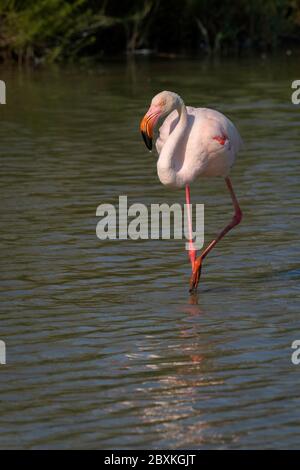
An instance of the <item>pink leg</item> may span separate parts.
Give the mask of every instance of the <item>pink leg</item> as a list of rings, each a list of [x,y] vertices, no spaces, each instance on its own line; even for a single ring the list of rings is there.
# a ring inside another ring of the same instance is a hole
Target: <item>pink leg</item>
[[[220,233],[207,247],[199,257],[195,260],[194,265],[193,273],[191,277],[190,284],[190,292],[193,292],[197,287],[200,279],[202,263],[203,260],[214,247],[232,228],[240,223],[242,219],[242,212],[239,205],[232,186],[230,178],[226,176],[225,181],[231,196],[235,212],[233,217],[231,221]]]
[[[194,270],[194,266],[196,258],[196,251],[194,247],[192,239],[193,239],[192,228],[191,204],[190,197],[190,189],[189,185],[186,185],[186,202],[188,211],[187,213],[188,219],[189,239],[189,256],[192,267],[193,272]]]

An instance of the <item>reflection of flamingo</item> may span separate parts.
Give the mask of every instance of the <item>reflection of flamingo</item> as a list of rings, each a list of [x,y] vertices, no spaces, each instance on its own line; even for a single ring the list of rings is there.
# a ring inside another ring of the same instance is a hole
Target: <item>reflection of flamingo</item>
[[[181,97],[172,92],[163,91],[153,98],[149,109],[141,122],[140,128],[146,145],[151,151],[152,145],[153,132],[159,119],[165,118],[159,130],[159,135],[156,141],[156,147],[159,154],[157,165],[159,179],[165,185],[177,188],[186,187],[186,201],[189,208],[190,204],[190,183],[200,176],[223,176],[231,196],[235,212],[231,221],[197,258],[192,243],[192,224],[189,216],[189,223],[190,243],[189,254],[192,266],[192,274],[190,282],[190,291],[194,291],[197,287],[200,278],[202,262],[212,249],[224,235],[242,220],[242,214],[229,177],[229,173],[242,143],[241,138],[235,126],[227,117],[215,110],[200,108],[186,107]]]

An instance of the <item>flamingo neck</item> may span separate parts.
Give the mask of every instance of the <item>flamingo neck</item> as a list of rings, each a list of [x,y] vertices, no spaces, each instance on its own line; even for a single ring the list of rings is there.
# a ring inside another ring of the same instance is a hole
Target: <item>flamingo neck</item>
[[[187,120],[187,111],[184,103],[181,101],[177,109],[179,115],[179,119],[176,126],[170,134],[161,151],[157,164],[158,175],[161,182],[168,186],[181,186],[185,183],[181,181],[180,171],[184,163],[184,143],[188,121]]]

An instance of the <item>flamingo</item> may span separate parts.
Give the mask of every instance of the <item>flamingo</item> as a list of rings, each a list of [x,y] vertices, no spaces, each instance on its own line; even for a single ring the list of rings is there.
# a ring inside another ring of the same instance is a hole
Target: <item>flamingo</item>
[[[215,246],[230,230],[242,221],[242,213],[229,176],[230,170],[234,163],[236,156],[242,145],[242,140],[238,131],[233,123],[224,115],[218,111],[206,108],[197,108],[186,106],[179,95],[170,91],[162,91],[153,98],[147,112],[141,121],[140,128],[146,146],[151,151],[154,132],[158,130],[158,136],[155,143],[158,154],[157,167],[158,176],[162,184],[175,188],[185,188],[186,202],[189,215],[191,201],[190,194],[190,184],[200,177],[215,177],[220,176],[224,178],[232,200],[234,211],[232,219],[225,227],[208,245],[198,257],[192,243],[192,226],[191,215],[188,216],[189,240],[189,254],[192,270],[190,281],[190,293],[195,292],[199,283],[203,261]]]

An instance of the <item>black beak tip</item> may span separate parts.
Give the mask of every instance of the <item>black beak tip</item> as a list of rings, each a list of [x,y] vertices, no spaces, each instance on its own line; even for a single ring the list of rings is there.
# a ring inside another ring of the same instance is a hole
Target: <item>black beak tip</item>
[[[141,131],[142,136],[146,146],[151,152],[152,149],[152,138],[149,137],[145,132]]]

